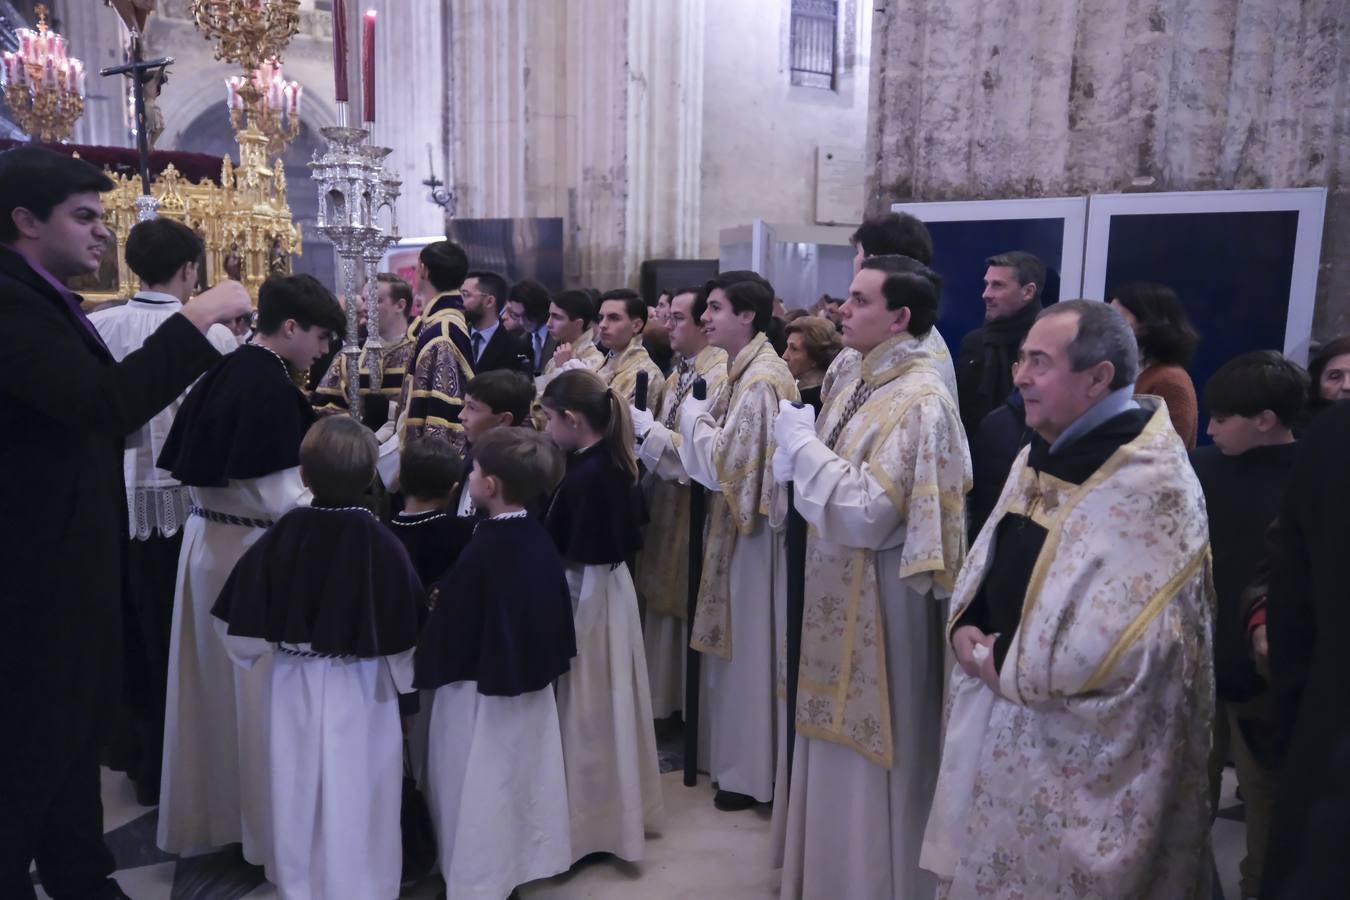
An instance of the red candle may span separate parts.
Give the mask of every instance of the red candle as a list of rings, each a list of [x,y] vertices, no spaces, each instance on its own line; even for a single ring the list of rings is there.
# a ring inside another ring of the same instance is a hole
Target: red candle
[[[370,10],[365,13],[363,24],[362,64],[364,93],[363,104],[363,120],[372,124],[375,120],[375,29],[376,11]]]
[[[335,94],[336,102],[348,102],[347,55],[347,35],[346,0],[333,0],[332,12],[333,20],[333,35]]]

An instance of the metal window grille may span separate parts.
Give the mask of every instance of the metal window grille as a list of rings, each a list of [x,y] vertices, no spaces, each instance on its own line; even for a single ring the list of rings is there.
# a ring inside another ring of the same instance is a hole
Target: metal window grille
[[[838,0],[792,0],[790,22],[791,83],[795,85],[821,88],[831,90],[836,89],[836,50],[838,19]]]

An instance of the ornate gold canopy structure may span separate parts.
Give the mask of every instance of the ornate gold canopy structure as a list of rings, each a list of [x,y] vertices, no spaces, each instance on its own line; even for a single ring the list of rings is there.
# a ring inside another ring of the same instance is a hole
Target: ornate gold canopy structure
[[[291,254],[301,254],[301,230],[293,224],[286,200],[284,173],[279,159],[271,168],[258,164],[237,166],[228,157],[223,161],[220,186],[208,180],[192,184],[171,163],[152,183],[152,192],[159,202],[158,214],[184,222],[201,236],[205,245],[205,279],[209,284],[231,277],[244,283],[256,303],[259,285],[271,274],[289,274]],[[137,219],[135,199],[141,192],[138,177],[109,173],[117,186],[103,197],[108,222],[120,251]],[[85,292],[86,299],[93,301],[130,296],[138,287],[136,276],[123,265],[118,272],[116,290],[105,284],[100,291]]]

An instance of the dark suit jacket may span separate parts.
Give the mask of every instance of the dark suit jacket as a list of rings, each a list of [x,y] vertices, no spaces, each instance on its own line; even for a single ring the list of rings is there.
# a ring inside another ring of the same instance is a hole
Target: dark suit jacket
[[[475,374],[502,369],[510,369],[518,371],[528,376],[533,372],[532,349],[528,341],[509,333],[503,326],[499,326],[493,333],[474,367]]]
[[[542,345],[538,364],[534,369],[533,373],[535,376],[542,374],[543,369],[552,358],[557,346],[556,342],[550,334],[546,334],[545,339]],[[525,335],[525,342],[532,354],[533,344],[531,335]]]
[[[0,794],[16,798],[20,808],[42,803],[43,779],[93,739],[99,711],[109,708],[120,684],[122,620],[128,528],[122,454],[124,438],[165,407],[221,356],[181,314],[171,317],[135,352],[118,364],[76,317],[59,293],[16,254],[0,247],[0,359],[5,363],[0,385],[0,547],[0,618],[6,628],[0,658],[0,721],[8,725],[0,747]],[[22,792],[9,776],[24,782]]]

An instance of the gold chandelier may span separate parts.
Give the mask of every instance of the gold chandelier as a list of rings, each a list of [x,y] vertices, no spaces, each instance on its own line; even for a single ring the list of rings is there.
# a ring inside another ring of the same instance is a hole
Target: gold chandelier
[[[239,63],[246,73],[259,68],[266,59],[279,58],[292,37],[298,32],[300,0],[193,0],[191,10],[196,27],[206,38],[217,42],[215,53],[217,59]]]
[[[279,59],[274,58],[266,61],[248,76],[236,75],[226,79],[227,95],[232,124],[237,133],[247,127],[250,111],[255,125],[268,138],[269,155],[280,156],[299,133],[302,86],[298,82],[286,79]],[[248,110],[245,87],[253,87],[248,93],[256,97],[254,109]]]
[[[47,142],[64,140],[69,137],[74,124],[84,112],[85,65],[78,59],[68,56],[65,39],[47,28],[47,7],[39,3],[35,9],[38,30],[18,29],[19,51],[3,53],[4,98],[16,122],[25,132]]]

